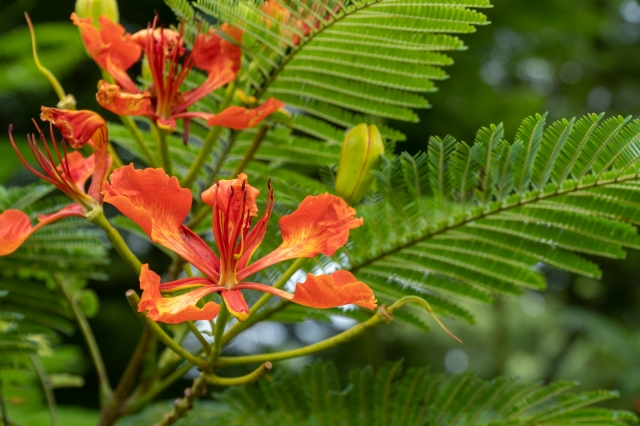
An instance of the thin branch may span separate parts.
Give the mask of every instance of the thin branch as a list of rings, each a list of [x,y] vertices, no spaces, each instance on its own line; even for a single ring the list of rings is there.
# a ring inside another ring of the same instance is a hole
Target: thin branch
[[[135,141],[142,153],[145,161],[150,167],[157,167],[157,162],[154,158],[146,143],[142,134],[135,121],[131,117],[127,116],[119,116],[121,121],[128,129],[132,135]]]
[[[211,346],[204,337],[200,331],[196,326],[193,321],[187,321],[185,322],[188,328],[195,336],[201,344],[206,354],[210,354],[211,350]]]
[[[74,316],[82,334],[88,349],[98,377],[100,385],[100,398],[101,404],[111,396],[112,392],[108,377],[102,356],[94,335],[86,317],[79,306],[76,298],[71,295],[63,277],[59,274],[55,274],[54,279],[57,283],[66,299],[71,307]]]
[[[189,169],[187,173],[183,178],[179,184],[184,188],[191,188],[204,164],[208,159],[215,144],[218,140],[224,128],[223,126],[213,126],[210,129],[204,141],[203,145],[194,162]],[[234,80],[227,87],[223,101],[220,108],[221,111],[227,108],[233,99],[233,95],[235,91],[236,84]]]
[[[57,409],[55,399],[49,378],[40,360],[36,354],[30,354],[29,356],[35,370],[41,382],[46,398],[52,426],[58,426],[57,417]]]
[[[171,160],[166,136],[168,136],[166,132],[158,127],[153,121],[151,124],[151,129],[156,145],[157,152],[159,157],[161,166],[170,177],[172,175],[172,171]]]
[[[241,173],[248,164],[252,161],[255,154],[265,137],[270,127],[266,125],[262,125],[259,129],[251,143],[250,147],[248,148],[239,164],[236,167],[231,177],[234,178]]]
[[[86,215],[87,220],[103,229],[114,248],[123,259],[139,275],[141,271],[141,263],[129,248],[119,233],[109,222],[104,215],[103,209],[100,206],[96,207]]]
[[[139,296],[132,290],[128,290],[125,294],[131,307],[138,317],[143,323],[160,341],[182,358],[201,368],[208,368],[209,365],[206,360],[197,357],[184,349],[169,336],[164,331],[157,323],[148,318],[144,312],[138,312],[138,305],[140,302]]]

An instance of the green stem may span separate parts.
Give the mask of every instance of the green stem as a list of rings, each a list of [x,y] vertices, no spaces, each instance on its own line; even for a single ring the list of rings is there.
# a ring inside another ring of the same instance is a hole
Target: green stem
[[[52,387],[46,372],[40,360],[36,354],[31,354],[29,357],[40,380],[46,397],[52,426],[58,426],[57,417],[56,407],[55,396],[54,398]]]
[[[134,413],[139,411],[143,408],[159,394],[186,374],[194,365],[189,362],[184,362],[182,366],[175,370],[168,376],[160,381],[149,391],[140,397],[130,402],[128,409],[128,413]]]
[[[206,393],[206,387],[207,383],[205,374],[201,374],[198,378],[194,380],[193,385],[189,388],[185,389],[185,396],[181,399],[179,399],[174,402],[174,406],[171,412],[164,415],[162,420],[154,425],[156,426],[167,426],[172,425],[179,419],[185,416],[189,410],[193,408],[194,402],[201,396]]]
[[[222,343],[225,327],[227,322],[229,318],[229,311],[223,299],[220,306],[220,310],[217,317],[215,326],[213,347],[210,354],[209,359],[209,368],[215,364],[220,356],[222,348]]]
[[[131,117],[127,116],[119,116],[121,121],[128,129],[132,135],[138,146],[147,164],[151,167],[157,167],[157,162],[154,158],[146,143],[142,134],[135,121]]]
[[[168,335],[164,331],[157,323],[148,318],[144,312],[138,312],[138,305],[140,302],[139,296],[132,290],[128,290],[125,294],[130,305],[138,317],[160,341],[182,358],[201,368],[208,368],[209,364],[203,359],[197,357],[184,349],[178,344]]]
[[[359,336],[368,329],[383,323],[388,323],[393,320],[392,312],[408,303],[415,303],[425,308],[436,320],[440,325],[444,328],[440,322],[433,314],[430,305],[423,299],[416,296],[407,296],[400,299],[388,308],[386,305],[381,305],[373,316],[366,321],[358,324],[347,330],[332,337],[317,343],[292,350],[272,353],[235,357],[220,357],[214,365],[217,367],[225,367],[257,362],[276,361],[303,356],[323,351],[337,346]]]
[[[148,349],[153,338],[151,332],[144,326],[143,331],[135,350],[116,388],[108,402],[102,410],[98,426],[111,426],[122,416],[126,413],[126,409],[125,400],[131,389],[142,365]]]
[[[87,220],[103,229],[114,248],[123,259],[139,275],[141,271],[141,264],[137,257],[131,251],[119,233],[109,222],[105,216],[101,206],[96,207],[86,215]]]
[[[206,376],[207,383],[212,385],[229,387],[230,386],[235,386],[242,385],[255,382],[259,380],[266,375],[268,371],[272,369],[272,362],[266,362],[252,372],[248,374],[243,376],[230,378],[224,377],[220,377],[212,374]]]
[[[118,168],[123,166],[124,165],[122,161],[118,155],[113,145],[109,144],[108,147],[108,151],[111,158],[112,163],[111,167],[114,168]]]
[[[191,188],[204,164],[208,159],[215,144],[218,140],[224,128],[223,126],[213,126],[210,129],[205,139],[202,147],[194,163],[192,164],[187,173],[179,184],[184,188]],[[220,111],[226,109],[230,104],[232,100],[236,85],[235,81],[232,81],[227,87],[224,98],[220,107]]]
[[[77,302],[77,299],[71,295],[62,277],[56,274],[54,278],[66,299],[70,305],[75,318],[78,324],[88,349],[98,377],[100,385],[100,402],[106,401],[111,396],[112,392],[108,377],[102,356],[91,328],[86,317]]]
[[[387,312],[380,312],[384,309],[384,305],[379,308],[378,312],[366,321],[358,324],[347,330],[332,337],[311,345],[292,350],[272,353],[234,357],[220,357],[216,363],[216,367],[225,367],[257,362],[276,361],[303,356],[327,350],[360,336],[364,331],[388,320]]]
[[[156,145],[156,147],[160,161],[160,165],[170,177],[173,174],[172,169],[170,155],[166,137],[167,133],[163,130],[159,128],[153,121],[151,124],[151,129]]]
[[[211,350],[211,346],[204,337],[200,331],[195,325],[193,321],[186,321],[187,326],[188,328],[195,336],[201,344],[206,354],[210,354]]]
[[[268,125],[262,125],[259,129],[251,143],[250,147],[248,148],[239,164],[236,167],[231,177],[234,178],[241,173],[248,164],[253,158],[257,150],[264,139],[269,129]]]

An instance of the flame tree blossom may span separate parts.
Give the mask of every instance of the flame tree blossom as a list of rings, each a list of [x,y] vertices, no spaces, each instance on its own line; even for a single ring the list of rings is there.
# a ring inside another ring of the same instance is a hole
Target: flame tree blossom
[[[295,212],[280,219],[279,223],[283,241],[276,250],[251,264],[250,259],[264,238],[274,202],[273,190],[270,186],[264,215],[251,226],[258,213],[256,201],[259,191],[248,184],[246,174],[240,174],[237,179],[220,181],[202,193],[202,200],[213,207],[212,223],[214,240],[218,251],[217,256],[200,237],[183,225],[192,205],[192,191],[180,187],[177,178],[168,176],[162,169],[137,170],[131,165],[114,170],[104,188],[105,202],[113,204],[126,216],[135,221],[153,241],[173,251],[195,266],[205,276],[181,279],[161,284],[159,276],[143,264],[140,279],[142,293],[139,312],[147,311],[149,319],[170,323],[178,323],[189,320],[210,320],[218,314],[220,306],[211,300],[200,307],[197,303],[205,296],[214,292],[220,293],[231,313],[242,322],[249,316],[249,309],[240,290],[256,290],[266,292],[305,306],[324,308],[353,304],[372,309],[376,308],[376,300],[371,289],[346,270],[340,270],[328,275],[308,274],[304,283],[297,283],[294,294],[264,284],[246,281],[252,275],[269,266],[289,259],[314,257],[320,253],[330,256],[347,242],[350,230],[362,224],[363,218],[355,218],[355,210],[347,205],[341,198],[328,194],[306,197]],[[164,297],[173,293],[179,295]]]
[[[169,131],[176,130],[176,119],[185,119],[185,134],[187,134],[191,118],[205,119],[208,125],[224,126],[236,129],[243,129],[255,126],[269,115],[283,107],[283,103],[273,98],[268,99],[264,104],[252,109],[232,106],[216,114],[186,111],[190,106],[211,92],[235,80],[241,63],[241,51],[239,47],[221,37],[212,29],[196,36],[192,49],[188,52],[185,46],[183,35],[184,22],[178,31],[158,27],[158,18],[146,29],[133,34],[126,33],[123,27],[103,15],[100,19],[100,30],[91,25],[91,18],[79,18],[74,12],[70,17],[80,29],[85,46],[93,60],[115,79],[115,85],[101,80],[96,98],[99,104],[115,114],[129,116],[145,116],[155,121],[159,128]],[[140,59],[142,52],[146,55],[152,80],[151,85],[141,92],[126,71]],[[206,73],[206,79],[201,85],[193,89],[184,91],[180,90],[182,84],[194,66]],[[234,36],[242,37],[231,29],[223,25]]]
[[[7,255],[15,251],[31,235],[41,227],[70,216],[83,216],[95,207],[102,204],[102,187],[110,166],[110,158],[108,154],[108,135],[106,123],[102,117],[95,112],[86,110],[74,111],[42,107],[41,120],[50,122],[49,130],[51,143],[47,141],[45,134],[35,122],[38,134],[27,135],[29,147],[41,171],[34,169],[21,154],[15,143],[12,133],[12,126],[9,127],[9,136],[14,149],[22,162],[31,172],[45,181],[55,186],[72,199],[74,203],[52,214],[38,216],[38,224],[33,227],[28,215],[17,209],[7,209],[0,216],[0,255]],[[67,143],[71,148],[79,149],[89,144],[95,152],[85,159],[79,151],[67,152]],[[53,131],[54,125],[61,132],[63,139],[58,143]],[[88,178],[92,179],[88,191],[84,191]]]

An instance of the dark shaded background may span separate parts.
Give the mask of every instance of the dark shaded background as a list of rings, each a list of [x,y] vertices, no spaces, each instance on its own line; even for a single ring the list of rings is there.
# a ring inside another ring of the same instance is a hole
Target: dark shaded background
[[[450,134],[471,143],[478,127],[504,121],[507,139],[512,140],[521,120],[531,114],[549,111],[548,122],[563,117],[568,118],[593,111],[636,116],[640,105],[640,6],[636,0],[535,0],[494,0],[495,8],[484,10],[492,24],[463,37],[470,49],[452,54],[456,63],[448,69],[451,78],[438,83],[439,92],[427,96],[434,108],[421,112],[421,124],[393,123],[407,134],[408,140],[397,148],[414,152],[425,148],[429,136]],[[597,260],[604,272],[602,281],[580,278],[542,266],[550,287],[543,293],[527,293],[523,298],[499,300],[494,306],[469,306],[477,315],[478,325],[447,323],[465,343],[460,346],[438,329],[427,335],[395,324],[379,328],[342,347],[319,356],[337,359],[340,370],[404,358],[407,366],[431,365],[436,371],[473,369],[486,378],[502,373],[534,380],[566,379],[582,381],[584,388],[618,388],[623,396],[611,405],[640,411],[640,254],[632,250],[625,261]],[[137,287],[137,278],[115,257],[110,266],[111,281],[90,284],[101,298],[101,311],[91,322],[113,383],[124,369],[141,327],[122,296],[125,290]],[[329,336],[345,324],[308,323],[292,325],[266,323],[247,333],[232,350],[246,352],[293,346]],[[29,11],[34,22],[68,21],[74,1],[23,0],[15,2],[0,2],[0,38],[24,24],[22,11]],[[0,125],[15,124],[17,136],[29,130],[29,120],[38,114],[40,105],[54,105],[57,100],[53,91],[20,92],[0,91]],[[88,59],[62,80],[65,89],[75,95],[80,106],[108,114],[94,103],[95,87],[100,75],[98,68]],[[160,1],[140,0],[120,3],[121,22],[130,32],[143,28],[157,10],[165,23],[173,22],[173,13]],[[56,391],[59,402],[97,408],[97,384],[91,369],[87,367],[85,388]],[[4,185],[21,184],[30,179],[11,155],[6,138],[0,137],[0,161]],[[154,270],[162,270],[168,258],[137,240],[132,240],[145,262],[150,261]],[[279,363],[279,368],[297,369],[312,358]],[[186,382],[178,384],[164,395],[170,399],[180,394]],[[64,343],[83,344],[79,334],[66,339]],[[0,58],[0,67],[9,62]]]

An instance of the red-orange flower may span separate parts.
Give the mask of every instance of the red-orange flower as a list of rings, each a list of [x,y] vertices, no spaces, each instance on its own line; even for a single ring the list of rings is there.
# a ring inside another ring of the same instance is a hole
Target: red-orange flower
[[[143,292],[138,311],[145,311],[152,320],[170,323],[177,323],[188,320],[211,319],[217,315],[219,307],[215,302],[208,302],[201,308],[196,303],[207,294],[215,292],[220,293],[231,313],[242,322],[248,317],[249,309],[240,290],[260,290],[309,307],[326,308],[352,303],[372,309],[377,306],[372,290],[347,271],[341,270],[328,275],[308,275],[304,283],[297,283],[294,294],[263,284],[245,281],[254,273],[276,263],[290,259],[315,257],[319,252],[329,256],[346,243],[350,230],[362,224],[362,218],[355,219],[355,210],[338,197],[328,194],[307,197],[293,214],[282,217],[279,221],[283,242],[277,249],[252,264],[250,259],[264,238],[268,221],[273,207],[273,191],[270,186],[265,214],[251,226],[258,213],[256,202],[259,191],[249,185],[245,174],[240,174],[237,179],[221,181],[202,193],[202,200],[213,207],[213,233],[219,256],[214,253],[203,240],[182,224],[191,209],[192,196],[190,190],[181,188],[176,178],[167,176],[162,169],[135,170],[132,165],[114,170],[104,190],[105,201],[114,205],[124,214],[137,223],[152,240],[174,251],[202,272],[206,276],[183,279],[161,284],[159,276],[143,265],[140,281]],[[163,293],[191,290],[175,297],[163,297]]]
[[[102,186],[109,168],[110,160],[108,153],[108,140],[106,124],[98,114],[87,110],[76,111],[60,110],[53,108],[42,107],[41,119],[51,122],[50,127],[51,145],[47,142],[44,132],[36,125],[39,135],[32,134],[27,136],[29,146],[36,161],[42,171],[38,171],[29,165],[16,146],[12,133],[12,126],[9,127],[9,136],[14,149],[23,163],[32,173],[58,188],[72,199],[75,203],[49,215],[38,215],[39,223],[33,227],[27,214],[15,209],[7,209],[0,216],[0,256],[12,253],[32,234],[42,226],[70,216],[83,216],[96,206],[102,203]],[[78,150],[68,154],[66,144],[74,148],[80,148],[87,144],[94,148],[94,153],[85,159]],[[53,126],[57,127],[63,135],[62,143],[58,144],[53,132]],[[92,180],[88,193],[85,189],[86,183],[91,176]],[[38,140],[42,143],[44,150],[39,147]]]
[[[204,96],[234,80],[240,67],[241,49],[234,44],[222,38],[212,29],[196,36],[192,49],[189,53],[184,45],[182,24],[179,32],[159,27],[157,16],[150,28],[128,35],[121,26],[112,22],[105,16],[100,17],[101,31],[91,25],[91,18],[80,19],[73,13],[71,18],[82,31],[83,39],[91,56],[114,78],[116,85],[101,81],[96,97],[101,106],[119,115],[146,116],[154,120],[160,128],[171,131],[176,130],[176,119],[185,119],[185,140],[188,133],[189,123],[192,118],[206,119],[208,125],[218,125],[239,129],[255,126],[261,120],[285,105],[271,98],[259,108],[251,109],[242,108],[242,114],[234,114],[231,120],[224,120],[226,110],[217,115],[186,110]],[[140,58],[142,51],[146,55],[152,80],[151,85],[144,91],[139,90],[126,72]],[[180,88],[193,66],[207,73],[205,81],[198,87],[183,92]],[[236,36],[236,32],[230,31],[232,36]]]

